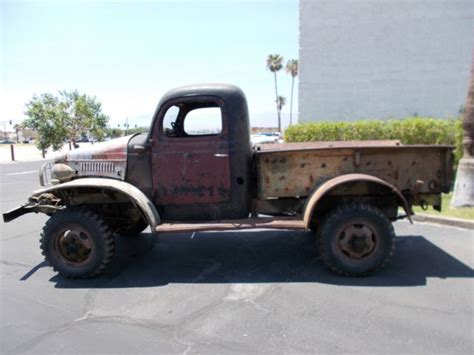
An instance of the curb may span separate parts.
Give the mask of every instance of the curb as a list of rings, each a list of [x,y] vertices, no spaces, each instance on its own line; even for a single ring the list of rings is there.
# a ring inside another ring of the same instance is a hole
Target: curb
[[[413,221],[420,222],[426,222],[439,224],[458,227],[463,228],[474,230],[474,220],[470,220],[450,217],[451,218],[445,217],[436,216],[425,214],[416,214],[412,216]]]

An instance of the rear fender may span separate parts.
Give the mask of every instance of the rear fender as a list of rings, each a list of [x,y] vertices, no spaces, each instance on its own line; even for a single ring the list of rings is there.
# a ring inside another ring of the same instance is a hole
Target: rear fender
[[[404,209],[409,220],[412,222],[410,215],[412,214],[406,199],[397,188],[385,181],[374,176],[363,174],[345,174],[327,181],[321,185],[314,191],[306,204],[304,212],[304,219],[305,229],[309,231],[312,218],[318,204],[324,196],[337,187],[352,182],[365,182],[378,184],[386,188],[397,196],[398,204]]]

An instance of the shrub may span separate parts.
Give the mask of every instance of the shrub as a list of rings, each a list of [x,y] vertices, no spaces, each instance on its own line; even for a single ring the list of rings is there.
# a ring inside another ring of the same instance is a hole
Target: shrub
[[[330,141],[349,140],[388,140],[398,139],[404,144],[446,144],[455,146],[455,166],[462,156],[462,139],[463,135],[462,120],[458,118],[454,119],[439,119],[426,117],[407,117],[409,118],[396,120],[364,120],[348,122],[313,122],[294,125],[287,128],[284,135],[286,142]]]

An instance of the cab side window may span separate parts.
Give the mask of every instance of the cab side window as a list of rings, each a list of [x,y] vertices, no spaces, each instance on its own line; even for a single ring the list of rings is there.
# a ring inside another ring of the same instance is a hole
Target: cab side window
[[[167,137],[173,138],[207,136],[218,135],[222,133],[222,115],[221,108],[213,103],[197,103],[192,104],[179,104],[169,107],[164,116],[162,124],[162,133]]]
[[[187,113],[184,120],[184,131],[188,136],[211,135],[219,135],[222,131],[222,118],[221,109],[218,107],[207,107],[205,108],[201,108],[195,109]]]
[[[178,106],[174,105],[169,108],[168,109],[164,117],[163,122],[163,133],[168,137],[176,137],[177,132],[175,132],[175,128],[178,116],[180,110]]]

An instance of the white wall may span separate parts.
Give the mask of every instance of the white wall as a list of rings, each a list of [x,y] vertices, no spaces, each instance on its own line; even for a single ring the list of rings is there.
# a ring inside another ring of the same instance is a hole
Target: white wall
[[[335,0],[331,1],[309,0],[300,0],[300,56],[299,91],[299,121],[360,119],[365,118],[400,118],[415,114],[442,117],[455,116],[465,101],[470,71],[470,64],[474,46],[474,0],[414,0],[410,1],[384,0]]]

